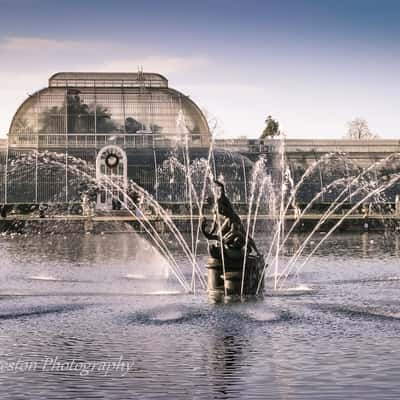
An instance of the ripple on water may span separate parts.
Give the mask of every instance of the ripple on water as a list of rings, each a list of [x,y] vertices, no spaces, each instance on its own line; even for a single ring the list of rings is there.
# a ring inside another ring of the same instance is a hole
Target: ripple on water
[[[186,294],[184,292],[177,290],[156,290],[154,291],[144,292],[144,295],[164,296],[174,296]]]
[[[63,279],[57,278],[53,276],[45,275],[35,275],[27,277],[28,280],[32,280],[49,281],[63,281]]]
[[[33,317],[38,317],[49,314],[56,314],[75,311],[79,311],[87,307],[87,304],[63,304],[61,305],[38,306],[25,308],[21,310],[17,310],[11,311],[4,313],[0,313],[0,320],[6,320],[22,318]]]
[[[258,309],[247,312],[247,316],[254,320],[254,321],[263,322],[268,322],[277,321],[281,320],[281,315],[278,314],[271,311],[257,310]]]
[[[182,321],[185,315],[182,311],[176,310],[172,310],[167,312],[157,313],[150,319],[154,321],[165,322],[175,322]]]
[[[335,314],[340,314],[347,317],[351,319],[381,320],[400,320],[400,312],[397,311],[381,309],[376,307],[372,307],[366,306],[366,307],[355,305],[333,304],[323,304],[315,305],[315,304],[310,307],[323,311],[327,311],[331,312]]]
[[[124,277],[127,279],[134,280],[144,280],[149,278],[146,275],[142,274],[128,274]]]
[[[85,279],[62,278],[60,278],[48,275],[32,275],[34,276],[29,276],[25,279],[29,281],[37,281],[52,282],[73,283],[93,283],[93,281]]]
[[[355,279],[337,280],[333,282],[336,284],[348,284],[367,283],[377,283],[392,282],[396,282],[400,281],[400,277],[398,276],[389,276],[387,277],[381,277],[361,278]]]
[[[306,285],[298,285],[298,286],[290,288],[275,289],[269,289],[265,290],[265,294],[269,296],[279,297],[280,296],[297,296],[313,294],[317,292],[317,289]]]
[[[244,307],[240,304],[229,307],[223,305],[219,305],[212,308],[204,307],[192,307],[174,304],[169,306],[159,307],[128,314],[128,323],[143,325],[173,325],[180,324],[197,325],[205,327],[210,326],[216,326],[226,324],[230,326],[241,326],[255,323],[257,324],[284,321],[293,318],[291,314],[286,311],[281,310],[265,309],[258,308],[254,309]]]

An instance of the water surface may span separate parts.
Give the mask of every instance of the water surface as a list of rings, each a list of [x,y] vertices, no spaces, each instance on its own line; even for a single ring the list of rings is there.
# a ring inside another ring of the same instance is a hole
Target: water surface
[[[0,394],[3,398],[100,399],[142,398],[181,399],[349,399],[398,399],[400,395],[399,331],[400,327],[400,292],[399,241],[396,237],[386,242],[382,236],[363,234],[335,236],[325,244],[298,277],[290,277],[286,287],[313,288],[283,296],[265,296],[262,300],[230,304],[210,304],[205,293],[200,292],[195,296],[183,293],[179,285],[167,271],[165,263],[144,241],[133,234],[109,235],[52,235],[8,236],[0,238]],[[180,263],[189,279],[192,270],[182,254],[174,249]],[[302,238],[297,236],[286,250],[287,258]],[[200,263],[207,258],[202,245]],[[178,247],[171,238],[171,247]],[[273,284],[269,278],[267,289]]]

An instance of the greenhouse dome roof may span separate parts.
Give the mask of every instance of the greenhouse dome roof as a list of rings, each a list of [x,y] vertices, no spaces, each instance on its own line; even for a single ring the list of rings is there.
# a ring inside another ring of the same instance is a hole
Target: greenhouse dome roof
[[[49,87],[115,87],[119,86],[126,87],[139,87],[143,86],[156,87],[168,87],[168,80],[161,74],[140,72],[134,73],[86,72],[59,72],[50,77],[49,82]]]
[[[208,147],[211,136],[206,118],[200,109],[189,97],[174,89],[168,87],[168,80],[160,74],[143,72],[131,73],[73,72],[59,72],[50,77],[49,86],[31,95],[24,101],[15,114],[9,130],[9,144],[13,146],[58,147],[73,146],[84,147],[97,146],[107,142],[107,135],[111,136],[116,135],[124,137],[124,145],[137,147],[137,143],[148,143],[154,145],[168,147],[176,145],[176,141],[188,136],[189,146]],[[151,140],[141,140],[144,135],[151,136]]]

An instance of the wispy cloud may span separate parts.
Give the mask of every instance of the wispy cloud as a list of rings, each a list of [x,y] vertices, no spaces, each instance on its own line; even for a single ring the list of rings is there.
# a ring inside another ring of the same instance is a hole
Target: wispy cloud
[[[116,59],[105,62],[100,68],[104,71],[120,72],[129,71],[135,71],[141,66],[145,71],[156,72],[160,72],[166,74],[189,71],[190,70],[197,70],[205,67],[210,64],[210,60],[204,57],[190,56],[146,56],[148,57],[126,58]]]
[[[51,53],[57,53],[57,59],[63,62],[68,68],[71,61],[70,56],[83,55],[79,58],[74,57],[74,65],[81,70],[124,71],[135,71],[140,67],[148,71],[152,70],[157,72],[170,73],[180,72],[192,70],[199,70],[210,64],[210,60],[206,57],[202,56],[182,55],[152,55],[152,52],[157,52],[157,49],[152,48],[147,50],[139,49],[132,45],[117,43],[110,41],[68,40],[64,40],[41,37],[13,37],[7,37],[0,41],[0,51],[10,53],[21,52],[25,57],[31,57],[33,68],[48,63]],[[90,54],[91,63],[88,63],[88,54]],[[131,57],[132,52],[139,55]]]
[[[32,50],[39,51],[62,50],[90,49],[94,48],[99,49],[105,46],[109,47],[113,44],[109,42],[97,41],[86,41],[64,40],[53,39],[41,37],[5,37],[0,43],[0,48],[4,50],[13,51],[28,51]]]

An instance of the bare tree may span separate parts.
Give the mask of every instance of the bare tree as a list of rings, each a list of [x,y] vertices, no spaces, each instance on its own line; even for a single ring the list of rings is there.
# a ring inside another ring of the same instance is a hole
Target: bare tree
[[[345,138],[349,139],[358,140],[364,140],[377,139],[378,135],[374,134],[369,128],[366,120],[362,118],[356,118],[348,122],[348,129]]]

